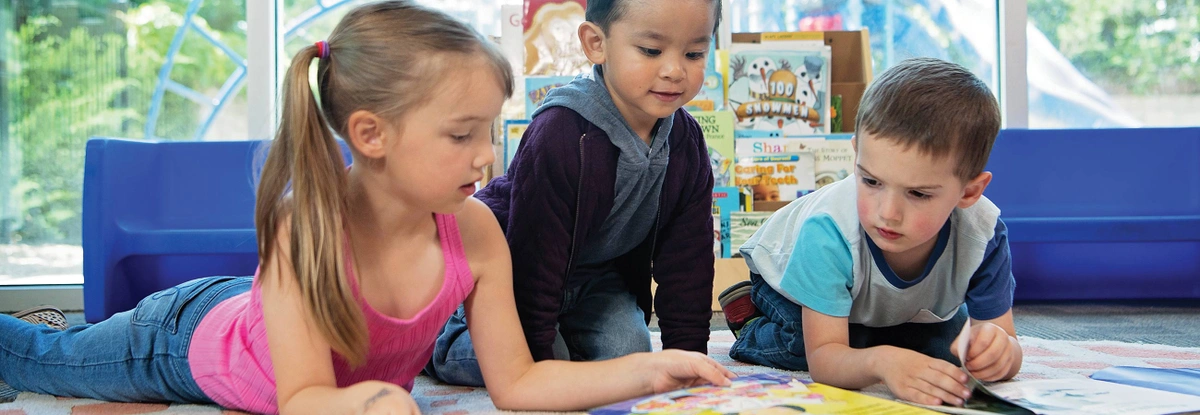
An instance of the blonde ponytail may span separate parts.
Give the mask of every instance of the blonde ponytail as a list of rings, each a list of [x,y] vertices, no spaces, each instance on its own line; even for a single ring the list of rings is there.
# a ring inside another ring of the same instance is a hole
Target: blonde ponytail
[[[349,283],[343,247],[346,177],[342,153],[324,117],[320,112],[309,82],[309,71],[311,63],[318,53],[317,47],[309,46],[296,54],[286,75],[281,124],[262,170],[256,203],[256,230],[259,236],[260,263],[266,264],[277,244],[276,235],[281,220],[290,212],[291,257],[297,283],[309,314],[333,350],[344,357],[353,366],[359,366],[365,359],[368,337],[364,318]],[[291,200],[284,199],[290,190]]]

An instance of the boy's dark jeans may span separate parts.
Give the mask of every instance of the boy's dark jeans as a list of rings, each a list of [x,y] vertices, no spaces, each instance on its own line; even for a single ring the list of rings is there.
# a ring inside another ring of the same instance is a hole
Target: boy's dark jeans
[[[751,297],[754,304],[764,315],[745,324],[730,350],[730,357],[743,362],[789,370],[808,371],[802,328],[802,308],[774,290],[759,275],[751,273]],[[849,324],[849,345],[854,348],[864,348],[882,345],[889,345],[908,349],[958,365],[960,361],[950,353],[951,345],[965,323],[968,316],[964,304],[953,318],[943,323],[909,323],[888,327],[869,327],[859,324]]]

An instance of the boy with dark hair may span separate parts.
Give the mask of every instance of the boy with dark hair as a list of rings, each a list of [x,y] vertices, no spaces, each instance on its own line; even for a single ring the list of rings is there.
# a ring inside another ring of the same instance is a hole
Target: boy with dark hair
[[[1009,379],[1020,370],[1022,359],[1011,312],[1014,285],[1005,224],[999,219],[1000,210],[982,194],[993,176],[983,170],[1001,124],[997,102],[985,84],[961,66],[932,58],[906,60],[882,73],[865,92],[857,117],[856,173],[793,202],[776,212],[740,249],[751,271],[751,280],[731,287],[718,296],[731,328],[737,337],[729,356],[742,361],[785,369],[810,371],[814,381],[855,390],[881,381],[899,398],[925,404],[961,404],[969,395],[968,378],[957,365],[960,358],[975,376],[986,381]],[[966,356],[958,356],[951,343],[970,340]],[[969,317],[972,321],[970,332],[958,337]]]
[[[663,347],[706,352],[711,312],[713,265],[711,204],[713,177],[701,128],[682,107],[698,93],[705,77],[706,58],[721,15],[719,0],[588,0],[585,22],[578,28],[578,37],[594,69],[563,87],[553,89],[535,112],[507,174],[493,180],[475,196],[490,206],[506,234],[513,259],[513,278],[518,311],[534,359],[603,360],[652,349],[647,324],[652,303],[662,331]],[[443,329],[426,372],[448,384],[481,385],[482,381],[462,313],[456,313]],[[656,296],[650,296],[651,279],[658,284]]]

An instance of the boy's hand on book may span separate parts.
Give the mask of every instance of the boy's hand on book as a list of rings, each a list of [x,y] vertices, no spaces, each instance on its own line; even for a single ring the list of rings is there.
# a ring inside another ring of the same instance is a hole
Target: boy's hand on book
[[[957,356],[965,362],[965,367],[977,378],[983,381],[996,381],[1004,379],[1015,363],[1013,350],[1015,341],[1004,329],[995,324],[983,322],[975,325],[971,328],[969,347],[966,357]],[[953,351],[954,355],[958,355],[958,351]]]
[[[649,362],[641,366],[649,370],[646,375],[653,393],[661,393],[709,383],[720,386],[727,386],[736,375],[710,357],[700,353],[673,349],[648,354]]]
[[[888,355],[881,358],[880,375],[883,382],[897,398],[926,405],[939,405],[944,404],[959,405],[971,394],[966,386],[967,376],[960,368],[946,361],[930,357],[914,351],[900,348],[888,348]]]

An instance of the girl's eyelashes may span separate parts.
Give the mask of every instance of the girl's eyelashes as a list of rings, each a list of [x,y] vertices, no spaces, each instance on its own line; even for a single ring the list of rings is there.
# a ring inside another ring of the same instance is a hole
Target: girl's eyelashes
[[[872,187],[880,185],[878,181],[872,178],[866,177],[862,177],[862,178],[861,182],[868,186]]]
[[[661,54],[661,50],[641,47],[637,48],[644,54],[648,56],[657,56]]]
[[[705,58],[706,56],[706,52],[692,52],[686,54],[686,57],[691,60],[700,60]]]

